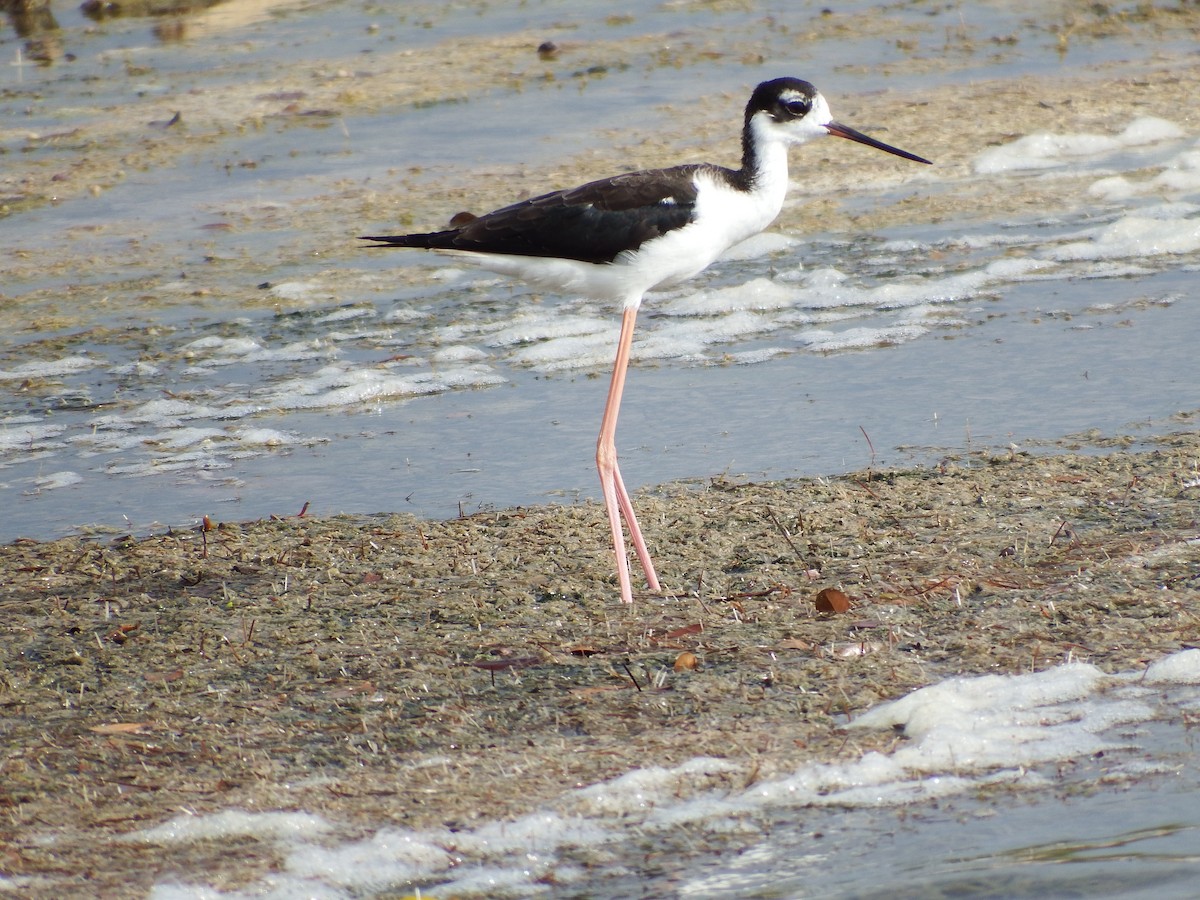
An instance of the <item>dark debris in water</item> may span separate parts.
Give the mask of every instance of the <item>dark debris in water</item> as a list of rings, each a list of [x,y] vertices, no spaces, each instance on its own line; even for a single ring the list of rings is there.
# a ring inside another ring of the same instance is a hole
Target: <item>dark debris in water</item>
[[[644,764],[671,765],[705,754],[744,764],[747,780],[893,745],[897,734],[847,734],[842,724],[868,706],[954,674],[1020,673],[1081,659],[1111,670],[1128,670],[1200,641],[1200,433],[1160,437],[1150,452],[1111,451],[1103,455],[973,456],[929,470],[878,472],[784,483],[668,487],[638,498],[641,520],[671,594],[641,595],[630,609],[618,604],[602,509],[596,504],[501,510],[437,523],[400,515],[321,518],[297,516],[137,538],[18,541],[2,548],[0,695],[7,750],[2,760],[4,868],[52,888],[127,895],[180,868],[203,866],[219,887],[232,887],[279,863],[271,847],[198,844],[169,849],[113,840],[189,809],[318,809],[346,834],[392,825],[457,828],[529,811],[572,790]],[[853,606],[844,614],[818,612],[817,594],[828,587],[844,592]]]

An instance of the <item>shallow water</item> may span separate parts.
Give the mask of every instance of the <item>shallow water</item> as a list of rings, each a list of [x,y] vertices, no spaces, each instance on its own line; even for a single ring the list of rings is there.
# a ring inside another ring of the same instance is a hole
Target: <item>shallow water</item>
[[[318,513],[398,508],[429,516],[594,494],[591,454],[613,334],[611,314],[588,301],[531,301],[528,291],[471,273],[443,269],[429,286],[335,305],[316,282],[282,283],[273,290],[306,303],[295,312],[242,311],[234,318],[184,304],[169,311],[174,330],[161,338],[146,328],[121,333],[107,346],[85,344],[54,360],[13,364],[0,372],[10,386],[40,375],[59,384],[48,396],[9,395],[0,443],[11,497],[2,535],[50,536],[71,524],[106,524],[143,531],[158,522],[178,525],[205,514],[228,518],[297,511],[306,502]],[[642,321],[620,435],[626,477],[636,485],[721,473],[772,478],[935,460],[944,452],[1006,446],[1082,432],[1148,434],[1171,428],[1173,414],[1194,408],[1191,253],[1127,258],[1129,244],[1118,242],[1097,261],[1054,258],[1135,216],[1134,212],[1091,216],[965,235],[953,226],[896,232],[871,241],[816,240],[720,265],[694,288],[648,302]],[[1196,229],[1190,206],[1163,212],[1163,233],[1188,235]],[[383,278],[394,256],[370,258]],[[460,294],[472,297],[466,319]]]
[[[1137,742],[1151,745],[1161,770],[1129,782],[1113,775],[1113,760],[1074,760],[1059,768],[1071,770],[1066,779],[1030,793],[953,797],[903,810],[858,808],[788,810],[756,823],[764,835],[762,841],[735,842],[737,848],[670,871],[658,888],[682,897],[731,898],[901,898],[1108,897],[1185,899],[1193,896],[1200,867],[1200,813],[1193,799],[1200,782],[1194,735],[1170,722],[1151,722],[1136,728]],[[575,896],[652,896],[657,886],[634,880],[624,884],[594,884],[581,888]]]

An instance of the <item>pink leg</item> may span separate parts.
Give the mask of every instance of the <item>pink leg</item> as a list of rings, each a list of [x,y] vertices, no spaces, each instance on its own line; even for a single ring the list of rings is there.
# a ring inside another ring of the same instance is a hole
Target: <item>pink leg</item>
[[[634,547],[651,590],[658,591],[660,586],[650,555],[639,527],[630,499],[619,470],[615,442],[617,420],[629,360],[637,309],[633,307],[624,309],[617,354],[597,445],[597,466],[613,539],[622,603],[632,603],[632,589],[621,519],[623,514]]]

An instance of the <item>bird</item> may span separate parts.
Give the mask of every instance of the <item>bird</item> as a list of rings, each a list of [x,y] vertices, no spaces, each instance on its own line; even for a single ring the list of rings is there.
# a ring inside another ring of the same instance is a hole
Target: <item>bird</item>
[[[647,292],[681,283],[699,274],[730,247],[764,230],[780,213],[788,187],[788,149],[826,135],[846,139],[919,163],[931,164],[929,160],[877,140],[832,119],[828,102],[809,81],[783,76],[756,85],[745,108],[740,169],[701,162],[621,174],[523,200],[483,215],[457,217],[453,227],[435,232],[361,237],[377,247],[418,248],[456,255],[477,266],[546,289],[621,305],[622,314],[617,349],[597,442],[596,461],[615,557],[622,603],[634,602],[622,517],[650,591],[661,592],[661,585],[619,468],[615,437],[638,311]]]

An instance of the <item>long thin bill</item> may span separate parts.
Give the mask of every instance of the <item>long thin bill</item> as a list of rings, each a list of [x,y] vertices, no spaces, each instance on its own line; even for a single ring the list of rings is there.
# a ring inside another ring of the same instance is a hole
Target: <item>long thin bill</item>
[[[833,121],[823,126],[830,135],[851,140],[900,157],[924,164],[932,164],[931,161],[876,140],[848,126]]]

